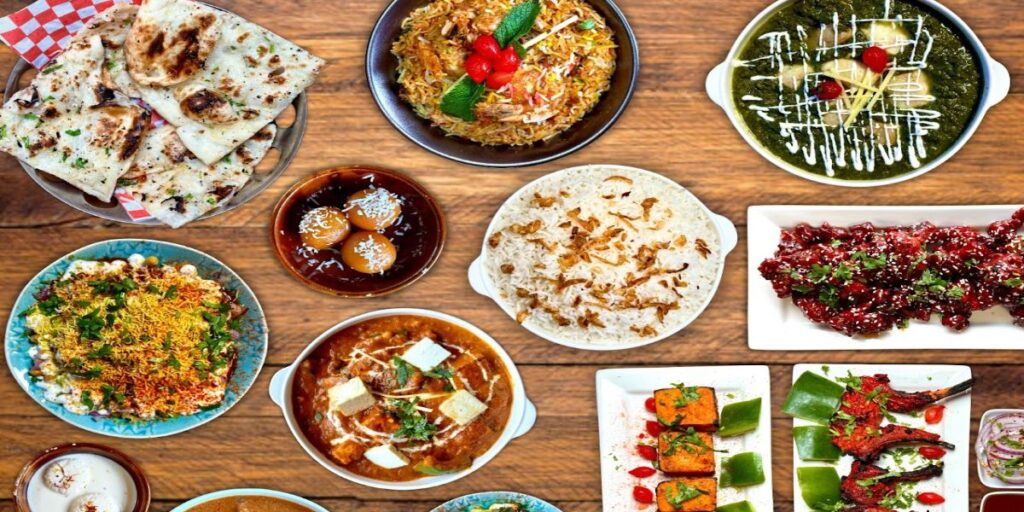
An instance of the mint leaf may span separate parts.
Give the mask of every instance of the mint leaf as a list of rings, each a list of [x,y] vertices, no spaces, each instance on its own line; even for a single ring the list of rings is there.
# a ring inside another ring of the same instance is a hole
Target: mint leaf
[[[511,43],[517,54],[521,59],[526,57],[527,53],[527,49],[523,45],[517,41],[514,41]]]
[[[512,8],[502,21],[494,33],[494,35],[503,49],[526,34],[531,30],[534,23],[541,10],[541,6],[538,0],[530,0]]]
[[[483,84],[477,84],[466,75],[458,81],[446,92],[441,101],[441,108],[442,112],[459,118],[471,122],[476,120],[474,111],[474,107],[481,97],[487,87]]]

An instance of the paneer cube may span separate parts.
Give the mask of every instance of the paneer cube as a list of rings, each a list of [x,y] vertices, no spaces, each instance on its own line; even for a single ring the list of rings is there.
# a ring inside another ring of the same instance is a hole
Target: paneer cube
[[[393,446],[388,444],[373,447],[365,451],[364,456],[367,460],[380,467],[387,469],[395,469],[403,467],[409,464],[409,459]]]
[[[487,409],[487,405],[479,400],[471,393],[463,388],[454,393],[440,405],[439,410],[448,417],[460,425],[466,425],[470,423]]]
[[[664,473],[691,476],[714,476],[715,470],[714,442],[711,433],[701,432],[669,432],[660,433],[658,447],[659,467]]]
[[[715,512],[717,505],[717,485],[714,477],[699,477],[693,478],[686,477],[672,479],[659,484],[656,491],[658,512]]]
[[[449,351],[429,338],[424,337],[410,348],[402,355],[402,359],[424,372],[430,371],[452,355]]]
[[[363,457],[366,449],[362,444],[352,439],[344,439],[337,442],[333,442],[330,451],[331,456],[338,462],[343,465],[347,465]]]
[[[328,389],[329,408],[333,412],[337,411],[346,416],[351,416],[371,407],[377,402],[372,394],[360,378],[356,377],[337,384]]]
[[[671,388],[663,389],[655,391],[654,395],[657,419],[663,424],[669,426],[673,430],[684,431],[691,427],[698,431],[709,432],[717,431],[719,424],[717,401],[713,387],[694,387],[678,384]]]

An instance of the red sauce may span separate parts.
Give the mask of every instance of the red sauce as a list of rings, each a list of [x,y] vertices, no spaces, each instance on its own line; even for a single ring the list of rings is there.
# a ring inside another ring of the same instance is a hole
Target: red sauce
[[[1016,493],[1012,494],[991,494],[986,497],[980,512],[1019,512],[1024,510],[1024,494]]]
[[[353,296],[384,293],[398,289],[419,277],[437,258],[443,245],[444,229],[441,213],[435,202],[424,189],[407,177],[388,171],[360,168],[342,168],[319,175],[301,184],[284,198],[276,215],[274,237],[279,257],[288,268],[309,284],[337,294]],[[348,196],[372,186],[386,189],[400,197],[402,213],[395,223],[381,232],[396,247],[397,257],[392,267],[381,274],[367,274],[356,271],[341,263],[341,244],[319,251],[304,245],[299,234],[299,223],[308,211],[321,206],[344,208]]]

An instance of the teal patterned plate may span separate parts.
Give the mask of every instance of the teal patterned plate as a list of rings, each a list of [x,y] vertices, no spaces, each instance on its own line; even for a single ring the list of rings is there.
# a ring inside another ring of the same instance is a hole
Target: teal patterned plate
[[[484,509],[498,503],[515,503],[522,507],[523,512],[562,512],[556,507],[541,499],[521,493],[506,491],[493,491],[472,494],[453,499],[435,508],[430,512],[469,512],[475,505]]]
[[[218,417],[238,402],[254,383],[264,363],[268,342],[268,329],[263,311],[251,289],[227,266],[205,253],[180,245],[162,241],[141,239],[116,239],[96,243],[80,248],[50,264],[35,276],[21,292],[16,301],[6,329],[4,346],[9,370],[20,386],[41,406],[62,420],[90,432],[114,437],[133,438],[153,438],[176,434],[197,427]],[[45,400],[42,386],[33,383],[28,373],[34,364],[28,352],[31,344],[27,334],[26,319],[18,314],[37,302],[33,296],[45,283],[61,276],[73,260],[80,259],[126,258],[135,253],[145,256],[156,256],[162,262],[186,262],[196,266],[201,277],[216,280],[228,289],[238,293],[238,301],[249,309],[242,319],[236,368],[229,382],[226,398],[220,406],[194,415],[165,419],[131,421],[122,419],[72,413],[59,404]]]

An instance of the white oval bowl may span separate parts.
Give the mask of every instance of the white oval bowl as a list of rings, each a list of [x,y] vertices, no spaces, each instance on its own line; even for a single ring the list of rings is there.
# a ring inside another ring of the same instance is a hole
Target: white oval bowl
[[[171,512],[187,512],[194,507],[217,499],[242,496],[253,496],[272,497],[307,507],[314,512],[329,512],[327,509],[311,501],[301,497],[284,492],[265,489],[245,488],[218,491],[203,495],[192,499],[172,509]]]
[[[515,319],[517,314],[510,304],[500,299],[498,292],[487,274],[484,263],[487,240],[494,229],[496,221],[511,202],[536,184],[548,180],[554,179],[564,173],[586,168],[618,169],[647,175],[664,182],[666,186],[676,188],[689,197],[700,207],[716,227],[719,236],[720,252],[719,267],[710,292],[700,307],[684,322],[677,327],[653,337],[639,338],[629,342],[617,343],[602,343],[568,340],[560,338],[529,324],[519,324],[536,336],[560,345],[584,350],[603,351],[624,350],[649,345],[665,339],[681,331],[700,316],[710,303],[715,295],[720,284],[727,255],[736,247],[738,238],[735,226],[728,218],[710,211],[695,195],[678,183],[666,177],[654,172],[629,166],[593,164],[568,168],[548,174],[526,184],[510,196],[496,212],[487,228],[481,248],[481,253],[470,265],[468,273],[471,286],[476,292],[494,300],[510,318]]]
[[[953,26],[964,35],[978,58],[981,75],[981,93],[976,111],[958,139],[944,152],[928,163],[913,171],[896,176],[875,180],[846,180],[825,176],[805,170],[780,158],[763,146],[751,132],[737,111],[732,95],[732,64],[751,35],[764,19],[792,0],[777,0],[766,8],[749,23],[736,40],[725,61],[714,67],[706,77],[706,90],[711,100],[724,110],[733,125],[747,143],[764,158],[783,170],[805,179],[824,184],[856,188],[883,186],[906,181],[922,175],[936,168],[948,160],[964,146],[976,130],[989,109],[1004,100],[1008,96],[1010,85],[1010,76],[1006,67],[992,58],[988,53],[980,39],[970,27],[952,11],[935,0],[915,0],[939,13],[943,21]]]
[[[454,316],[430,310],[413,308],[392,308],[365,313],[345,320],[328,329],[309,344],[291,365],[279,370],[272,378],[269,390],[271,398],[282,410],[288,427],[296,440],[309,456],[329,471],[351,482],[370,487],[389,490],[405,491],[436,487],[456,481],[479,469],[491,460],[513,439],[526,434],[534,425],[537,413],[534,405],[526,396],[523,381],[513,361],[496,340],[474,325]],[[367,320],[396,315],[421,316],[444,321],[465,329],[487,344],[499,357],[505,366],[512,381],[513,402],[508,420],[501,435],[485,453],[475,459],[470,467],[464,470],[448,474],[428,476],[411,481],[395,482],[375,479],[356,474],[337,464],[321,453],[308,440],[296,421],[292,403],[292,392],[295,369],[323,342],[342,330]]]

